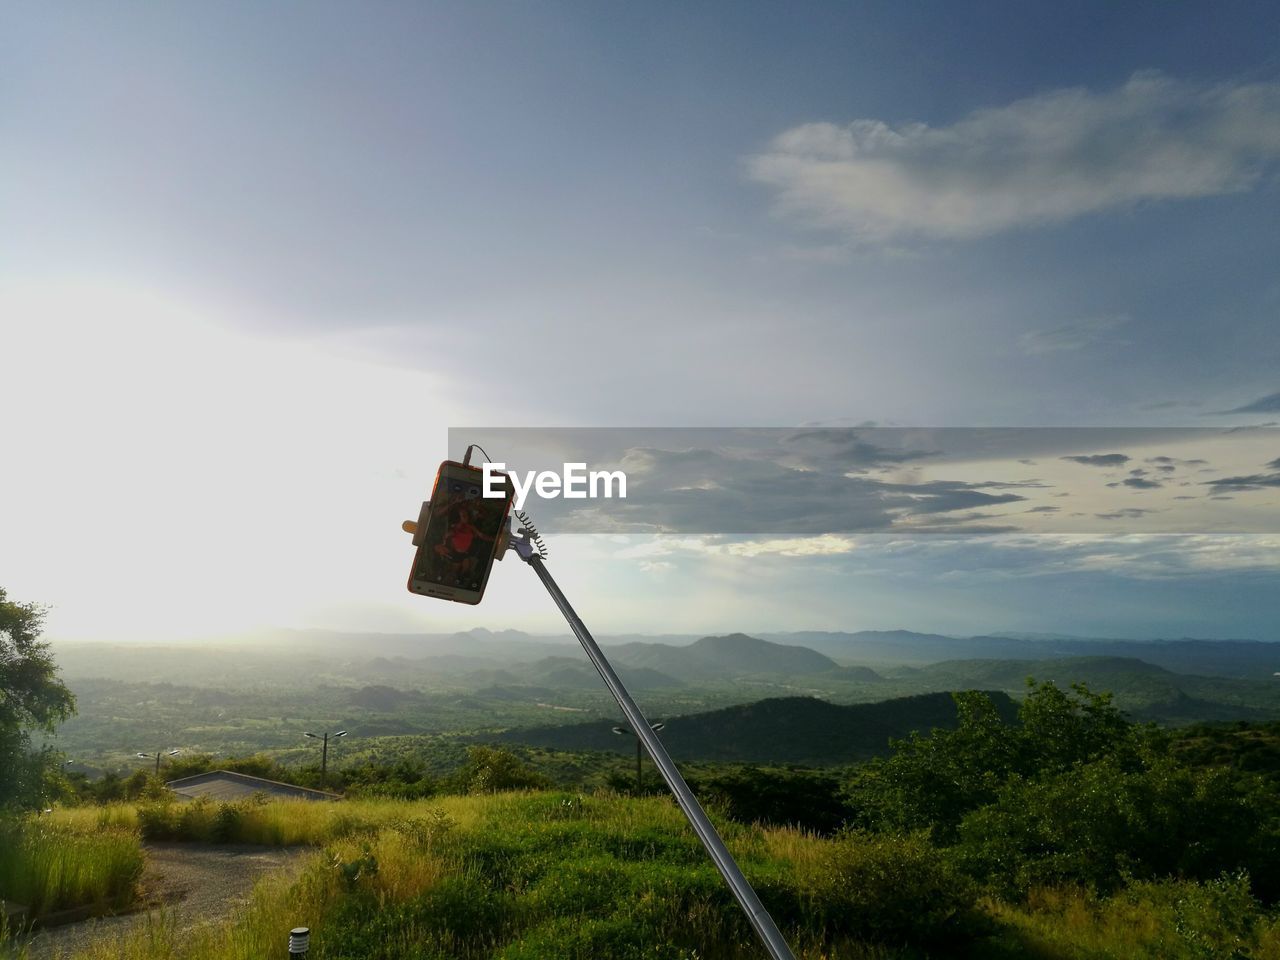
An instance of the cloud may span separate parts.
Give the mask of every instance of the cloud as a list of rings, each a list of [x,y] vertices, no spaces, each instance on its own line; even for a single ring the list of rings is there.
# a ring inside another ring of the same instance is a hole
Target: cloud
[[[826,462],[841,465],[850,470],[882,468],[938,456],[936,451],[909,449],[891,449],[863,439],[864,430],[857,428],[822,428],[795,432],[781,439],[782,446],[811,463]]]
[[[1160,482],[1139,477],[1131,477],[1123,480],[1123,485],[1129,487],[1137,489],[1157,489],[1163,486]]]
[[[1121,519],[1135,519],[1156,511],[1148,509],[1138,508],[1124,508],[1113,512],[1094,514],[1100,519],[1112,520]]]
[[[913,483],[889,482],[845,473],[848,464],[838,463],[831,469],[798,469],[764,458],[734,458],[712,449],[670,451],[650,447],[629,450],[620,462],[630,478],[628,498],[611,502],[608,515],[619,529],[703,534],[730,531],[746,533],[835,534],[908,528],[915,531],[962,528],[973,531],[973,522],[992,518],[963,512],[1026,501],[1021,494],[997,491],[1029,485],[1000,481],[976,482],[940,479]],[[599,528],[601,517],[580,511],[574,515],[579,529]]]
[[[1261,398],[1248,404],[1222,412],[1227,414],[1240,413],[1271,413],[1280,412],[1280,391]]]
[[[1265,465],[1270,469],[1280,471],[1280,458],[1278,458]]]
[[[1111,454],[1065,456],[1060,459],[1090,466],[1107,467],[1115,467],[1122,466],[1131,459],[1127,455],[1116,453]]]
[[[861,238],[880,241],[903,236],[967,239],[1025,226],[1059,222],[1144,201],[1216,195],[1250,190],[1280,153],[1280,83],[1202,85],[1142,71],[1114,90],[1095,93],[1081,87],[1055,90],[996,107],[977,110],[948,126],[908,123],[894,127],[878,119],[860,119],[843,126],[828,122],[805,123],[777,135],[763,152],[747,159],[747,176],[776,190],[778,210],[815,226],[848,231]]]
[[[1211,487],[1215,493],[1221,493],[1227,491],[1252,491],[1276,487],[1280,487],[1280,473],[1243,476],[1228,477],[1206,482],[1207,486]]]
[[[1128,322],[1129,318],[1123,315],[1088,318],[1050,329],[1024,332],[1018,339],[1019,346],[1026,354],[1033,355],[1079,350],[1094,343],[1106,341],[1108,332]]]
[[[1237,575],[1248,572],[1280,574],[1280,536],[1252,534],[1042,534],[971,535],[960,538],[943,535],[910,536],[869,533],[807,537],[653,537],[623,548],[616,556],[666,560],[682,557],[777,558],[820,560],[843,556],[849,573],[870,572],[933,578],[945,573],[985,580],[1092,572],[1135,579],[1176,579],[1205,574]],[[1144,511],[1133,509],[1103,516],[1112,520],[1140,517]]]

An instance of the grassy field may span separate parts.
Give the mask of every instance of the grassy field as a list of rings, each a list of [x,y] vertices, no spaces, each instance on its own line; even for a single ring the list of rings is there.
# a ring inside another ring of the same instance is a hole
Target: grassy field
[[[237,921],[179,936],[161,915],[137,926],[124,940],[101,940],[76,960],[257,960],[283,955],[286,931],[299,924],[312,928],[312,960],[436,960],[440,958],[619,958],[623,960],[733,960],[761,955],[742,916],[669,798],[515,792],[406,802],[181,804],[68,809],[44,819],[33,839],[65,851],[64,859],[90,858],[93,838],[112,837],[136,843],[139,836],[315,847],[315,853],[298,880],[265,879]],[[1252,899],[1244,879],[1133,884],[1109,899],[1076,888],[1042,889],[1017,904],[993,899],[962,878],[923,837],[851,834],[825,839],[796,830],[743,825],[718,819],[726,840],[778,923],[802,958],[1038,958],[1042,960],[1280,958],[1280,925]],[[107,860],[122,877],[137,876],[128,857]]]
[[[27,906],[31,917],[37,917],[66,908],[90,905],[102,911],[126,907],[133,898],[144,865],[135,817],[101,816],[97,809],[72,817],[42,817],[0,823],[0,896]]]

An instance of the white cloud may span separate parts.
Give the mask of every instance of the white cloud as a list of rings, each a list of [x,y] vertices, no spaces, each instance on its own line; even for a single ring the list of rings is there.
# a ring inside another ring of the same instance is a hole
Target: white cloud
[[[1146,200],[1197,197],[1248,190],[1260,179],[1267,164],[1280,157],[1280,83],[1199,85],[1144,71],[1114,91],[1094,93],[1080,87],[1053,91],[997,107],[978,110],[947,127],[913,123],[892,127],[880,120],[861,119],[844,126],[823,122],[803,124],[778,135],[764,152],[747,159],[749,177],[776,188],[780,210],[816,226],[847,230],[864,239],[879,240],[902,236],[969,238],[1023,226],[1057,222]]]
[[[1095,343],[1107,341],[1109,332],[1128,322],[1129,318],[1123,315],[1084,318],[1068,324],[1048,329],[1028,331],[1019,336],[1019,345],[1025,353],[1034,355],[1078,350]]]

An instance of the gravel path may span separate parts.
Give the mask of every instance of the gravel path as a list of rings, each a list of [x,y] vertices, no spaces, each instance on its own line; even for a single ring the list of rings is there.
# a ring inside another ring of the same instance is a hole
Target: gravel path
[[[153,843],[145,845],[148,856],[141,887],[145,901],[156,905],[152,910],[90,920],[38,931],[29,944],[28,960],[47,960],[67,956],[104,937],[116,937],[146,922],[148,916],[160,908],[183,932],[207,923],[225,920],[245,905],[256,881],[267,872],[278,870],[296,871],[312,848],[271,848],[256,846],[222,845],[213,846],[185,843]]]

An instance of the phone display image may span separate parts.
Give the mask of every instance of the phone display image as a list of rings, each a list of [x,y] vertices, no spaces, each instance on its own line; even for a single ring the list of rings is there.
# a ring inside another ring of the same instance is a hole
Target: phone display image
[[[511,501],[510,492],[506,498],[484,498],[481,471],[448,461],[440,468],[432,494],[426,529],[416,555],[409,586],[410,590],[470,603],[480,602]]]

